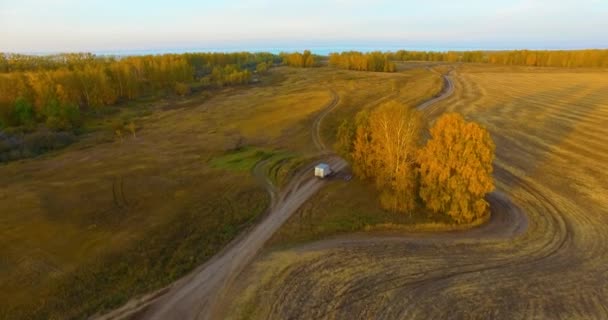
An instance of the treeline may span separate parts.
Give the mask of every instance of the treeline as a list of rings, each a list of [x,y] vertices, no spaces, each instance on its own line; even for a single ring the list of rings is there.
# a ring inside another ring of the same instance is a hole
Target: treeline
[[[502,51],[452,51],[442,52],[420,51],[409,51],[401,50],[394,52],[387,53],[391,60],[404,61],[434,61],[457,62],[465,62],[488,63],[506,65],[516,65],[546,67],[608,67],[608,50],[592,49],[587,50],[524,50]]]
[[[395,72],[396,68],[390,53],[376,52],[365,53],[354,51],[348,51],[350,52],[334,53],[329,54],[329,65],[332,66],[344,69],[360,71],[389,72]]]
[[[308,50],[306,50],[301,53],[297,52],[289,53],[280,53],[280,56],[284,65],[290,66],[294,67],[307,68],[313,67],[317,65],[317,57]]]
[[[95,61],[99,62],[103,60],[111,60],[111,57],[97,56],[90,53],[67,53],[48,55],[30,55],[10,53],[0,53],[0,72],[32,71],[53,70],[65,67],[80,67]]]
[[[81,109],[93,109],[139,98],[143,96],[172,94],[185,95],[189,93],[192,86],[221,86],[245,83],[249,82],[254,71],[263,72],[279,60],[277,56],[267,53],[198,53],[116,57],[97,56],[90,54],[65,54],[49,56],[37,56],[6,54],[1,54],[0,75],[0,127],[19,126],[26,126],[41,122],[53,129],[64,130],[78,126]]]
[[[423,122],[419,111],[402,105],[396,102],[389,102],[370,112],[364,111],[358,113],[354,122],[345,121],[338,129],[336,147],[337,151],[351,162],[355,174],[360,178],[374,183],[380,194],[380,202],[383,208],[396,212],[411,212],[423,206],[432,212],[446,214],[459,223],[469,223],[485,217],[488,212],[488,204],[483,197],[494,189],[492,170],[495,146],[488,132],[476,123],[465,121],[460,115],[453,113],[442,116],[430,130],[431,137],[423,146],[422,139]]]
[[[49,55],[29,55],[10,53],[0,53],[0,72],[32,71],[53,70],[61,68],[67,68],[72,69],[82,67],[85,65],[96,64],[112,63],[118,60],[128,58],[124,57],[107,55],[95,55],[91,53],[65,53]],[[281,58],[275,54],[260,52],[261,53],[239,52],[233,53],[186,53],[177,55],[173,54],[169,54],[169,56],[180,56],[185,58],[192,67],[201,72],[210,71],[209,68],[216,66],[237,65],[243,68],[254,69],[257,64],[263,62],[272,64],[281,62]],[[159,55],[149,55],[147,56],[130,56],[134,58],[159,57]]]
[[[520,51],[496,52],[488,54],[487,61],[491,63],[509,65],[543,66],[552,67],[608,67],[608,50],[589,50],[567,51],[534,51],[522,50]]]

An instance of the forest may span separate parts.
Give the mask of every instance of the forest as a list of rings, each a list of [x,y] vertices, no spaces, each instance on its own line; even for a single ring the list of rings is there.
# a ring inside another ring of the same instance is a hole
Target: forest
[[[282,53],[278,56],[268,53],[192,53],[121,57],[111,56],[98,56],[88,53],[74,53],[40,56],[0,53],[0,127],[29,126],[37,122],[45,122],[48,127],[56,129],[70,129],[78,125],[79,112],[83,109],[94,109],[140,98],[144,96],[173,94],[181,96],[189,94],[192,89],[208,86],[222,86],[246,83],[250,81],[253,72],[263,73],[270,67],[281,62],[287,66],[308,68],[319,65],[319,57],[306,50],[302,52]],[[329,54],[329,65],[344,69],[362,71],[396,72],[395,61],[430,61],[490,63],[494,64],[559,67],[608,67],[608,50],[546,51],[517,50],[513,51],[464,51],[432,52],[399,50],[395,52],[374,52],[364,53],[353,51]]]
[[[209,86],[222,86],[246,83],[250,80],[254,71],[262,72],[278,61],[278,57],[268,53],[195,53],[118,57],[98,56],[91,54],[62,54],[46,56],[37,56],[13,54],[0,54],[0,127],[23,126],[31,126],[38,122],[43,122],[50,128],[60,130],[69,130],[78,125],[80,111],[84,109],[94,110],[106,106],[137,99],[146,96],[160,96],[171,94],[183,96],[189,93],[191,89]]]
[[[591,68],[602,67],[608,67],[608,50],[594,49],[587,50],[524,50],[502,51],[449,51],[445,52],[421,51],[409,51],[401,50],[394,52],[387,53],[391,60],[402,61],[433,61],[456,62],[465,62],[488,63],[504,65],[515,65],[545,67],[587,67]]]
[[[584,67],[591,68],[608,67],[608,50],[592,49],[588,50],[524,50],[502,51],[449,51],[445,52],[433,51],[411,51],[401,50],[394,52],[382,52],[378,51],[366,53],[354,51],[329,54],[329,65],[344,69],[360,71],[391,72],[396,72],[395,61],[419,61],[452,62],[485,63],[504,65],[514,65],[544,67]]]

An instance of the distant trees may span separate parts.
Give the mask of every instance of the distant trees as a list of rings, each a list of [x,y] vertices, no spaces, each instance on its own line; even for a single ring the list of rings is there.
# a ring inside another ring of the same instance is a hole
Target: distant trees
[[[251,72],[248,70],[240,70],[237,66],[233,65],[229,65],[224,67],[214,67],[211,74],[211,82],[219,86],[231,85],[248,83],[251,78]]]
[[[516,65],[546,67],[608,67],[608,50],[592,49],[587,50],[524,50],[502,51],[455,51],[441,52],[409,51],[401,50],[387,54],[391,60],[406,61],[435,61],[458,62],[465,62],[488,63],[506,65]]]
[[[441,212],[449,214],[457,222],[470,222],[485,215],[489,205],[484,199],[485,195],[495,189],[492,175],[495,146],[487,130],[473,122],[466,122],[458,113],[450,113],[440,117],[430,131],[432,137],[420,151],[418,155],[420,178],[420,196],[428,208],[435,212]]]
[[[387,53],[377,52],[364,53],[353,51],[337,53],[331,53],[329,56],[329,65],[332,66],[344,69],[362,71],[389,72],[395,72],[396,68],[395,64],[389,60],[391,56]]]
[[[249,82],[251,78],[251,72],[260,68],[265,71],[278,60],[277,56],[265,53],[194,53],[120,57],[95,56],[87,53],[44,56],[35,56],[12,54],[0,54],[0,127],[25,125],[36,121],[45,123],[59,129],[77,126],[81,109],[96,109],[148,95],[167,94],[171,93],[182,96],[190,93],[192,84],[198,81],[207,85],[218,86],[241,84]]]
[[[304,68],[315,67],[316,63],[314,55],[308,50],[306,50],[301,53],[297,52],[291,53],[281,53],[280,55],[282,59],[283,64],[294,67],[299,67]]]
[[[608,67],[608,50],[578,50],[568,51],[564,50],[554,51],[548,51],[514,50],[516,51],[493,52],[488,55],[488,62],[497,64],[512,65],[540,66],[547,67]]]
[[[398,50],[400,51],[386,53],[391,60],[400,61],[445,61],[454,62],[459,61],[461,53],[453,51],[446,52],[426,51],[414,51]]]
[[[440,118],[431,130],[432,138],[421,148],[422,117],[418,111],[393,101],[382,105],[371,112],[363,111],[357,114],[355,123],[343,122],[338,129],[336,147],[340,154],[348,154],[347,158],[352,162],[353,171],[359,178],[372,181],[380,193],[380,202],[383,208],[397,212],[413,212],[421,202],[431,211],[445,213],[459,223],[467,223],[483,217],[488,211],[488,205],[484,199],[485,195],[493,190],[492,167],[494,156],[494,145],[487,131],[476,123],[466,122],[459,114],[449,114]]]
[[[488,63],[507,65],[517,65],[547,67],[608,67],[608,50],[595,49],[587,50],[523,50],[501,51],[449,51],[445,52],[429,51],[414,51],[400,50],[393,52],[376,52],[368,53],[352,52],[334,53],[330,54],[330,65],[351,70],[376,71],[394,71],[393,61],[434,61]],[[381,60],[390,63],[382,65]],[[373,56],[371,62],[368,56]]]

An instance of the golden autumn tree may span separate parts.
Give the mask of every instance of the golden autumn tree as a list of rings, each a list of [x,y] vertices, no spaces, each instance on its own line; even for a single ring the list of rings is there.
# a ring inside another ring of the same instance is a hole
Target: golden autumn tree
[[[314,67],[316,62],[315,63],[315,58],[311,51],[305,50],[301,53],[297,52],[291,53],[281,53],[280,55],[285,65],[293,67],[307,68]]]
[[[420,196],[428,208],[434,212],[445,212],[458,222],[463,223],[471,222],[484,216],[488,211],[488,204],[484,199],[485,195],[495,189],[492,175],[495,146],[487,130],[474,122],[468,122],[460,115],[456,113],[449,113],[439,118],[430,131],[431,138],[418,154],[418,158],[420,177]]]
[[[356,131],[352,155],[355,173],[363,178],[367,178],[374,181],[376,186],[381,192],[380,198],[382,206],[386,209],[397,212],[411,212],[415,207],[415,203],[417,183],[415,166],[416,162],[416,153],[419,146],[422,121],[420,113],[416,110],[405,106],[395,101],[391,101],[382,105],[373,111],[367,116],[360,116],[358,120],[359,124]]]

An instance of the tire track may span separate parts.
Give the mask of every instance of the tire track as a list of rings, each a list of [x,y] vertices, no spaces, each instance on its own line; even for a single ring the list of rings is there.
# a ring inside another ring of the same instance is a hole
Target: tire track
[[[320,130],[323,119],[332,111],[336,108],[340,100],[338,94],[332,89],[330,89],[331,97],[332,95],[331,101],[323,110],[319,116],[314,120],[312,127],[312,139],[315,146],[321,153],[328,153],[329,150],[322,140]]]
[[[375,236],[354,234],[297,246],[286,251],[303,257],[288,264],[286,271],[265,287],[255,302],[260,304],[261,316],[270,319],[347,319],[376,318],[382,319],[405,318],[527,318],[534,314],[536,318],[608,318],[607,298],[608,272],[602,260],[606,253],[602,226],[590,225],[595,229],[587,229],[594,245],[584,247],[591,252],[579,251],[581,247],[581,223],[593,224],[598,216],[591,213],[581,216],[567,212],[581,205],[558,195],[546,183],[513,171],[499,162],[495,166],[494,174],[498,184],[508,189],[512,202],[504,193],[496,192],[488,196],[493,212],[489,224],[468,231],[433,234],[409,234],[405,236]],[[445,75],[443,95],[418,106],[427,115],[441,111],[435,103],[447,98],[455,91],[449,75]],[[590,124],[608,114],[604,112],[595,118],[584,118],[579,110],[575,110],[576,118],[565,115],[559,117],[560,121],[585,121]],[[266,263],[273,263],[273,254],[260,259]],[[251,270],[246,276],[253,277],[261,271]],[[500,152],[510,153],[513,146],[509,145]],[[489,94],[484,87],[477,85],[483,94]],[[569,112],[561,104],[559,112]],[[564,141],[568,146],[578,141]],[[529,152],[527,147],[516,152]],[[528,209],[525,215],[520,205]]]

